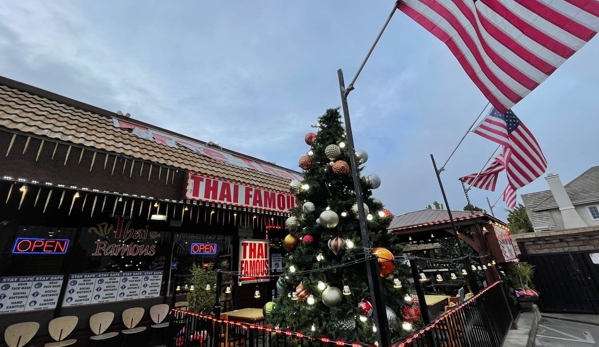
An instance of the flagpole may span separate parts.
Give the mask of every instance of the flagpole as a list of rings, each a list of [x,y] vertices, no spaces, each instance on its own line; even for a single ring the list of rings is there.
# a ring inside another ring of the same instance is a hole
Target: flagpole
[[[477,122],[486,109],[490,104],[490,102],[488,102],[484,107],[470,127],[468,129],[459,142],[446,161],[439,170],[439,172],[445,171],[444,170],[445,166],[446,166],[452,157],[464,140],[474,126]]]
[[[397,0],[392,10],[383,26],[367,54],[365,58],[361,64],[355,76],[349,84],[345,90],[345,98],[354,88],[354,84],[361,73],[361,72],[368,60],[371,54],[378,43],[378,42],[385,30],[390,21],[397,9],[399,4]]]
[[[494,156],[497,151],[501,146],[500,144],[494,151],[492,154],[475,177],[470,186],[464,191],[467,192],[471,189],[473,185],[484,170],[487,165],[489,162]]]
[[[486,199],[490,209],[492,215],[494,216],[493,206],[491,205],[489,200],[487,196]]]

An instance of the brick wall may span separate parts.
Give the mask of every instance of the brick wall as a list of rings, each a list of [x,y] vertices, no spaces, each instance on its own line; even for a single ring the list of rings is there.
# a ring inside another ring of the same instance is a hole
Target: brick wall
[[[511,235],[515,250],[519,254],[531,254],[554,253],[589,250],[599,250],[599,226],[585,228],[556,231],[549,231],[519,234]]]

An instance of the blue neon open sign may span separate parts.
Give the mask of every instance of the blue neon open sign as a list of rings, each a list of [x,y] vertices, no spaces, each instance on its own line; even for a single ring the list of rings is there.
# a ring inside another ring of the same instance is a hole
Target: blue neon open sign
[[[190,254],[195,255],[215,255],[217,252],[217,244],[215,243],[206,243],[200,242],[202,243],[192,243],[191,246],[190,250]]]
[[[15,241],[12,252],[14,254],[45,254],[49,255],[56,254],[65,254],[67,251],[69,243],[69,239],[54,239],[32,238],[17,238]]]

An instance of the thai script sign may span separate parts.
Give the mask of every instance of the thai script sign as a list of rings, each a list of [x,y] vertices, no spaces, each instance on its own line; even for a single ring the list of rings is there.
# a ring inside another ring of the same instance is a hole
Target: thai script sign
[[[239,257],[239,285],[243,284],[263,282],[269,281],[269,240],[240,240]]]
[[[206,177],[193,173],[189,173],[188,186],[187,184],[186,199],[192,199],[235,204],[243,206],[266,209],[283,212],[295,207],[295,195],[272,191],[219,180]]]

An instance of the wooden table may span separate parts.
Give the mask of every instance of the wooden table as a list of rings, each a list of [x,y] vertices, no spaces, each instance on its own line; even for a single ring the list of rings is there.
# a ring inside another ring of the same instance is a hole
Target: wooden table
[[[430,314],[429,313],[429,318],[434,319],[440,312],[444,311],[444,308],[447,303],[449,296],[443,295],[425,295],[426,304]]]
[[[253,322],[264,321],[263,310],[260,308],[245,308],[243,309],[235,310],[221,313],[221,315],[225,315],[232,320],[237,320],[242,321]]]

